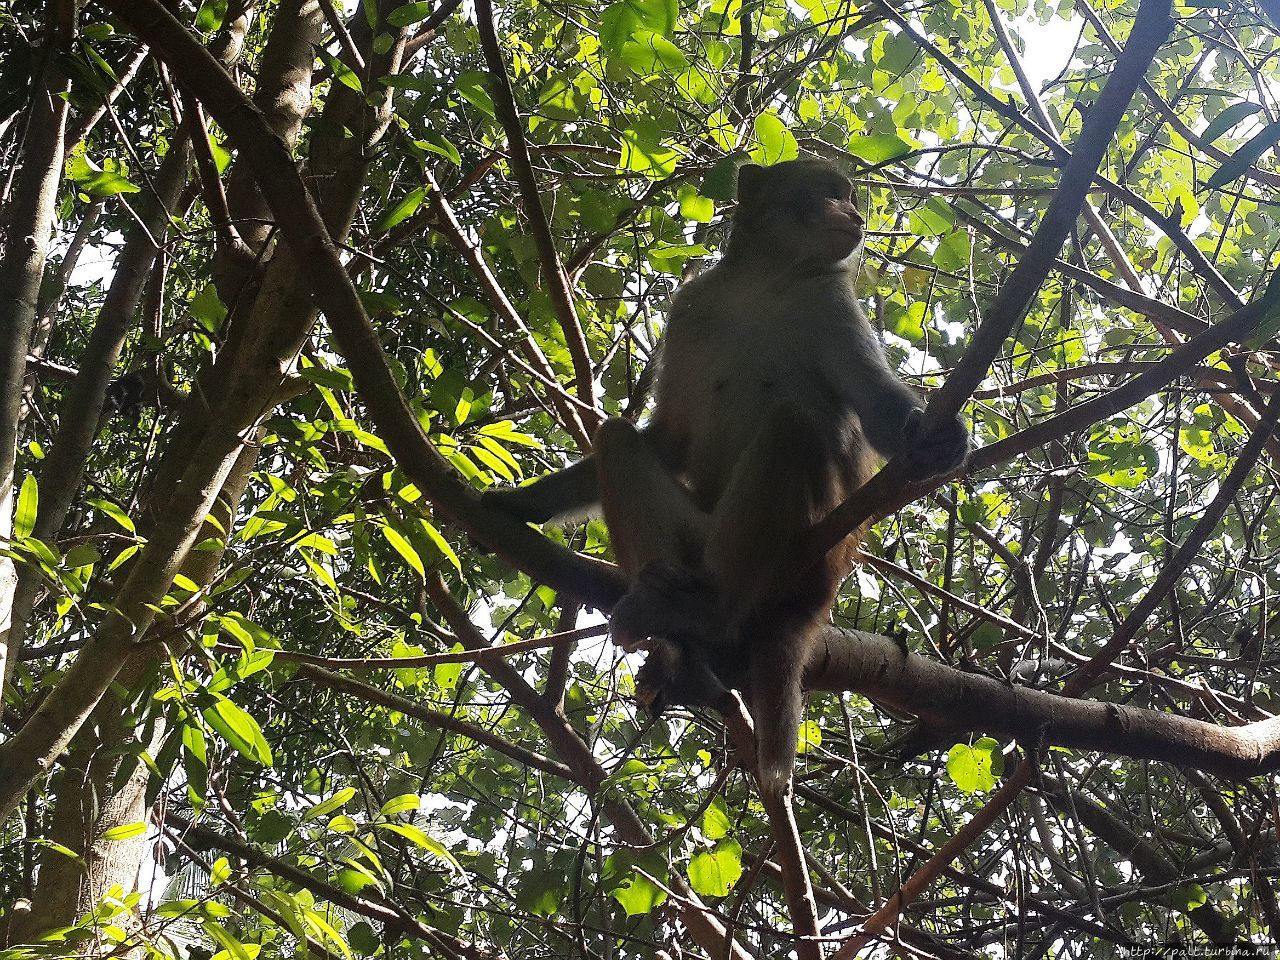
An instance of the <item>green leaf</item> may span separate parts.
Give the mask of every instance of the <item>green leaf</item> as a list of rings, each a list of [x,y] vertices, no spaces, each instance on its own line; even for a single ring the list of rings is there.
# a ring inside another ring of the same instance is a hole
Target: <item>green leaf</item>
[[[195,26],[198,31],[205,33],[210,33],[220,28],[224,22],[228,6],[228,0],[204,0],[200,6],[195,19]]]
[[[1273,121],[1233,153],[1208,180],[1206,186],[1211,189],[1220,187],[1232,181],[1240,176],[1280,140],[1280,121]]]
[[[667,38],[655,32],[647,30],[638,30],[623,44],[620,54],[620,59],[639,76],[649,76],[663,72],[672,73],[688,69],[690,62],[684,52]]]
[[[418,0],[393,9],[386,17],[387,24],[394,27],[405,27],[420,22],[430,16],[437,5],[427,0]]]
[[[793,159],[799,156],[798,142],[778,115],[772,111],[765,111],[757,116],[753,124],[753,129],[759,146],[751,152],[752,159],[759,163],[770,165]]]
[[[713,200],[699,194],[696,188],[690,184],[682,184],[678,191],[678,198],[680,215],[685,219],[703,223],[709,222],[713,219],[715,211],[715,205]]]
[[[105,159],[102,167],[98,166],[80,151],[73,153],[67,162],[66,175],[83,193],[96,198],[103,198],[126,193],[137,193],[141,188],[130,182],[124,174],[125,166],[109,157]]]
[[[304,822],[318,819],[340,808],[356,795],[356,789],[352,787],[346,787],[334,793],[331,797],[312,806],[301,816]]]
[[[27,474],[22,483],[14,518],[13,534],[15,538],[25,538],[32,535],[37,517],[39,498],[37,481],[33,474]]]
[[[272,766],[272,753],[255,719],[228,699],[219,697],[213,706],[202,711],[203,719],[227,741],[230,746],[245,757],[267,767]]]
[[[461,572],[461,563],[454,550],[436,527],[423,518],[420,522],[423,532],[436,548],[455,569]]]
[[[412,216],[421,206],[427,194],[427,188],[420,187],[411,191],[397,203],[382,214],[374,226],[374,232],[385,232]]]
[[[361,920],[348,928],[346,932],[348,942],[353,949],[362,955],[370,956],[377,952],[382,945],[381,940],[367,921]]]
[[[692,887],[700,896],[715,897],[725,897],[742,874],[741,847],[736,841],[724,840],[719,843],[713,851],[702,851],[691,859],[687,872]]]
[[[1245,118],[1263,110],[1260,105],[1247,101],[1241,101],[1228,106],[1218,113],[1205,129],[1201,137],[1203,143],[1212,143]]]
[[[1208,895],[1204,888],[1198,883],[1192,883],[1180,887],[1170,893],[1170,900],[1174,907],[1185,912],[1189,912],[1208,903]]]
[[[674,171],[678,157],[676,152],[661,142],[657,124],[647,121],[637,121],[635,128],[623,129],[620,133],[622,145],[618,169],[639,172],[656,179],[668,176]]]
[[[855,136],[849,141],[848,148],[849,152],[873,165],[885,164],[911,153],[912,147],[895,134],[875,134],[866,136]]]
[[[455,88],[462,97],[474,106],[492,118],[496,116],[492,100],[487,90],[488,75],[478,71],[469,71],[460,75],[455,82]]]
[[[429,836],[416,825],[388,822],[383,822],[376,825],[380,829],[395,833],[409,840],[451,866],[461,873],[462,867],[444,845]]]
[[[566,884],[564,874],[545,869],[534,869],[525,872],[520,879],[515,901],[521,909],[538,916],[553,916],[558,912],[565,894]]]
[[[967,270],[969,264],[971,252],[970,238],[967,232],[962,230],[957,230],[940,241],[932,258],[935,265],[944,270],[955,273]]]
[[[113,827],[103,832],[98,839],[102,841],[120,841],[143,835],[148,827],[142,821]]]
[[[994,787],[997,778],[1003,769],[1003,759],[999,743],[991,738],[983,737],[971,746],[963,743],[956,743],[947,754],[947,771],[950,778],[965,793],[986,792]]]
[[[420,578],[425,580],[425,570],[422,560],[418,553],[404,536],[392,527],[384,525],[379,527],[385,539],[416,572]]]
[[[91,499],[87,501],[88,505],[102,512],[112,519],[121,527],[130,533],[136,533],[135,525],[122,508],[110,501],[99,499]]]
[[[321,51],[321,57],[331,69],[335,78],[344,85],[358,93],[363,93],[363,87],[360,79],[348,65],[338,58]]]
[[[728,814],[726,805],[722,797],[717,796],[712,802],[703,815],[702,828],[703,833],[711,840],[718,840],[728,835],[732,829],[732,822]]]
[[[621,0],[608,6],[601,12],[599,20],[599,38],[606,57],[616,57],[621,53],[625,44],[630,41],[635,33],[642,30],[663,36],[669,35],[674,28],[677,16],[677,0]]]
[[[668,895],[663,889],[643,875],[633,872],[626,883],[610,891],[610,895],[620,904],[629,917],[646,914],[666,901]]]
[[[199,291],[191,300],[187,306],[191,317],[199,322],[210,333],[216,332],[221,326],[227,315],[227,308],[221,301],[214,284],[210,282],[203,285]]]
[[[421,800],[417,794],[405,793],[389,800],[382,806],[379,812],[379,816],[386,818],[405,812],[420,810]]]

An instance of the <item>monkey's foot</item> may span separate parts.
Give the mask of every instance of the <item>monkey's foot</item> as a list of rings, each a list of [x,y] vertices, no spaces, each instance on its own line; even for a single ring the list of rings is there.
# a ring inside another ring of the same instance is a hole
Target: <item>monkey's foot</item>
[[[657,715],[672,705],[699,706],[718,706],[728,694],[728,690],[703,657],[696,654],[683,644],[656,637],[651,643],[646,661],[636,675],[636,698],[649,713]]]
[[[906,457],[915,479],[922,480],[953,472],[963,464],[972,448],[969,430],[958,416],[942,425],[929,435],[921,435],[922,408],[915,408],[908,416],[903,430],[907,440]]]
[[[663,637],[704,636],[713,629],[716,597],[709,583],[693,571],[663,562],[653,562],[643,568],[629,592],[615,605],[611,614],[610,629],[614,642],[629,652],[649,647],[648,638]]]

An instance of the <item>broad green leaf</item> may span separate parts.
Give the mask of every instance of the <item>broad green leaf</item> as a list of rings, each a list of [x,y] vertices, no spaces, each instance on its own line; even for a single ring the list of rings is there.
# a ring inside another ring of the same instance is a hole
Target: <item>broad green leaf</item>
[[[965,793],[986,792],[993,788],[1003,768],[1003,759],[999,743],[991,738],[984,737],[972,745],[957,743],[949,750],[947,758],[947,771],[950,778]]]
[[[753,129],[759,146],[751,152],[752,159],[759,163],[770,165],[797,158],[799,150],[797,141],[780,117],[772,111],[765,111],[757,116],[753,124]]]
[[[490,117],[495,117],[495,112],[492,100],[487,89],[488,75],[478,71],[469,71],[460,75],[455,82],[455,88],[462,97],[478,109]]]
[[[318,819],[340,808],[356,795],[356,789],[352,787],[347,787],[337,791],[330,797],[314,805],[304,812],[302,818],[304,822]]]
[[[734,840],[723,840],[711,851],[700,852],[691,859],[688,869],[688,876],[692,887],[700,896],[717,897],[726,897],[742,874],[741,846]]]
[[[710,840],[718,840],[729,835],[732,829],[732,823],[728,814],[726,805],[722,797],[716,797],[704,813],[702,823],[702,831]]]
[[[347,928],[346,932],[348,942],[351,948],[365,956],[371,956],[381,948],[382,942],[369,923],[362,920]]]
[[[215,730],[240,754],[266,767],[272,766],[272,754],[258,724],[253,717],[229,700],[219,697],[212,706],[202,712],[203,719]]]
[[[667,38],[655,32],[646,30],[638,30],[623,44],[620,54],[620,59],[639,76],[649,76],[659,73],[673,73],[688,69],[690,62],[682,50]]]
[[[660,141],[656,124],[638,122],[635,128],[623,129],[620,133],[622,145],[618,169],[642,173],[655,179],[667,176],[675,170],[678,154]]]
[[[67,163],[66,175],[83,193],[96,198],[104,198],[120,194],[137,193],[142,189],[127,178],[124,165],[109,157],[104,159],[102,168],[87,158],[81,150],[72,154]]]
[[[98,839],[102,841],[120,841],[143,835],[148,827],[142,821],[113,827],[103,832]]]
[[[374,232],[385,232],[412,216],[421,206],[427,194],[427,189],[422,186],[411,191],[381,216],[375,224]]]
[[[321,52],[321,56],[332,71],[335,78],[344,85],[358,93],[363,93],[363,86],[360,79],[350,67],[338,58]]]
[[[111,501],[99,499],[91,499],[87,501],[88,505],[103,512],[121,527],[130,533],[135,533],[136,529],[134,523],[120,507]]]
[[[307,907],[302,914],[305,923],[313,932],[319,934],[320,941],[327,941],[334,944],[348,958],[352,956],[351,950],[342,936],[324,917],[319,911]]]
[[[1225,107],[1208,125],[1201,136],[1202,141],[1206,143],[1212,143],[1244,119],[1262,110],[1260,105],[1247,101],[1241,101]]]
[[[426,520],[421,518],[420,523],[423,532],[440,553],[461,573],[461,567],[460,560],[448,542],[436,527]]]
[[[1173,905],[1184,912],[1189,912],[1208,903],[1208,895],[1204,888],[1198,883],[1192,883],[1180,887],[1170,893],[1170,900]]]
[[[425,569],[421,557],[405,537],[392,527],[385,525],[381,525],[380,530],[386,540],[416,573],[421,579],[425,579]]]
[[[912,147],[895,134],[874,134],[865,136],[855,136],[847,143],[849,152],[872,165],[885,164],[911,153]]]
[[[377,823],[378,828],[395,833],[409,840],[461,872],[462,868],[458,862],[443,844],[431,837],[415,825],[389,822]]]
[[[34,475],[28,473],[23,479],[13,521],[13,534],[15,538],[25,538],[31,536],[35,526],[38,511],[39,495],[37,481]]]
[[[420,797],[416,794],[406,793],[390,799],[380,808],[379,816],[388,818],[401,813],[419,810],[421,805]]]
[[[663,889],[641,874],[634,871],[624,884],[611,890],[610,894],[623,908],[629,917],[646,914],[666,901],[668,895]]]
[[[941,269],[953,273],[959,273],[968,269],[971,252],[970,240],[967,231],[957,230],[940,241],[933,255],[933,262]]]
[[[204,33],[210,33],[220,28],[224,21],[228,7],[228,0],[203,0],[196,14],[195,25],[197,30]]]
[[[416,1],[397,7],[388,14],[386,18],[387,24],[394,27],[405,27],[425,20],[436,9],[436,4],[427,0],[416,0]]]
[[[710,198],[700,195],[695,187],[690,184],[682,184],[679,189],[678,196],[680,215],[686,219],[704,223],[709,222],[713,219],[715,211],[714,201]]]
[[[1223,186],[1240,176],[1280,140],[1280,120],[1269,124],[1232,154],[1208,180],[1206,186],[1211,189]]]

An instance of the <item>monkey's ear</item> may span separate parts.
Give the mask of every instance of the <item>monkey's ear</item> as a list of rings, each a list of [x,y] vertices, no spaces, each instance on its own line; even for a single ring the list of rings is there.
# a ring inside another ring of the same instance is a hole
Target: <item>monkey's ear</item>
[[[743,164],[738,171],[736,198],[739,203],[749,203],[758,197],[761,191],[765,177],[765,168],[756,164]]]

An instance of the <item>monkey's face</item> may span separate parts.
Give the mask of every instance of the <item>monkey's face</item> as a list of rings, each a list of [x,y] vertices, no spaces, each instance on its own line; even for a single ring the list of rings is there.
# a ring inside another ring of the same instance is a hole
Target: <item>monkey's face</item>
[[[741,246],[757,246],[774,258],[783,257],[793,263],[835,264],[851,256],[862,244],[865,222],[856,204],[853,185],[836,167],[824,161],[796,160],[769,167],[746,165],[739,171],[738,192],[738,212],[735,218],[734,241]]]

